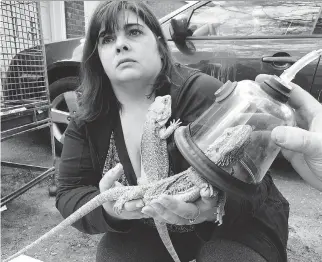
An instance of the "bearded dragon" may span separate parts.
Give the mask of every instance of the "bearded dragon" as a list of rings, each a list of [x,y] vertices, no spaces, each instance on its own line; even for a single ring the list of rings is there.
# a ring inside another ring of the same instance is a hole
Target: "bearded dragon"
[[[175,130],[180,124],[179,120],[171,122],[170,126],[166,129],[165,125],[171,116],[171,95],[166,95],[164,96],[157,96],[149,108],[143,128],[143,132],[141,142],[141,175],[138,181],[139,185],[152,183],[168,177],[169,173],[169,159],[166,140]],[[167,224],[154,219],[154,223],[161,239],[164,245],[175,262],[181,262],[172,243],[167,227]]]
[[[146,183],[150,183],[167,177],[169,172],[169,162],[166,139],[170,136],[181,123],[180,120],[174,121],[171,122],[167,129],[165,125],[171,116],[171,95],[166,95],[164,96],[157,96],[149,108],[146,116],[146,120],[143,126],[143,132],[141,142],[141,175],[138,180],[138,184]]]
[[[119,212],[127,201],[138,199],[142,199],[146,205],[163,194],[170,195],[178,200],[188,202],[195,202],[200,196],[200,190],[203,188],[209,188],[210,186],[206,180],[200,175],[197,172],[193,167],[189,167],[188,169],[178,174],[151,183],[134,186],[126,186],[114,187],[101,193],[92,199],[69,216],[56,226],[35,241],[8,258],[3,262],[8,262],[14,258],[24,253],[38,244],[61,231],[68,226],[70,226],[83,217],[107,201],[116,201],[114,206],[116,212]],[[205,153],[214,163],[221,167],[226,168],[235,164],[233,161],[240,161],[243,156],[243,151],[250,141],[252,127],[248,125],[239,125],[239,126],[228,128],[206,149]],[[123,172],[122,164],[117,164],[112,170],[116,172]],[[219,202],[222,207],[225,203],[225,196]],[[220,208],[221,212],[220,217],[223,213],[223,208]]]

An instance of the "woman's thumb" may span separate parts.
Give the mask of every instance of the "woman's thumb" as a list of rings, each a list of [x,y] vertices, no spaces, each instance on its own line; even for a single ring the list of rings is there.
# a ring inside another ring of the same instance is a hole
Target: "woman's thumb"
[[[297,152],[302,153],[308,156],[313,156],[322,155],[322,134],[314,132],[307,131],[296,127],[291,127],[281,126],[273,129],[271,136],[272,139],[275,143],[283,148]]]
[[[118,163],[118,164],[107,172],[105,174],[102,178],[99,183],[99,187],[101,192],[111,188],[112,187],[113,187],[115,182],[120,178],[124,171],[123,172],[123,168],[122,164]]]

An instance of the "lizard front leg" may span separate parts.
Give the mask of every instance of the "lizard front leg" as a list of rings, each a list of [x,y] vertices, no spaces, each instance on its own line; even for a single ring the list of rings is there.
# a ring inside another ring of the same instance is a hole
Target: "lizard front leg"
[[[161,129],[160,127],[159,133],[159,137],[162,139],[166,139],[179,127],[182,122],[181,123],[179,118],[178,120],[174,121],[176,120],[171,121],[169,126],[170,127],[166,128],[163,126]]]
[[[117,199],[113,207],[114,212],[118,215],[120,215],[123,209],[125,203],[131,200],[133,200],[143,198],[144,194],[145,194],[146,188],[142,186],[134,186],[129,190],[128,190]]]
[[[226,193],[223,191],[219,190],[215,188],[210,184],[206,182],[206,180],[201,177],[197,172],[192,172],[190,178],[193,182],[195,184],[200,188],[207,188],[207,184],[210,191],[210,196],[213,197],[217,197],[216,219],[216,221],[220,225],[222,224],[223,220],[222,220],[225,213],[224,209],[226,201]]]

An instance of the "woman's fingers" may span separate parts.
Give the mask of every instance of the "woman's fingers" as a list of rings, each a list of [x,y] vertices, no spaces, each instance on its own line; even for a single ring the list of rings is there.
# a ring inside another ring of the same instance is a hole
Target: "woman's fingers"
[[[172,213],[185,219],[192,219],[198,216],[199,211],[195,204],[191,203],[187,203],[183,201],[176,200],[176,199],[168,195],[162,195],[156,200],[151,202],[152,206],[153,204],[154,203],[158,203],[162,205],[165,209],[171,211]]]
[[[123,207],[123,212],[118,216],[113,210],[113,206],[115,205],[115,201],[108,201],[103,204],[105,211],[110,215],[116,218],[129,220],[130,219],[136,219],[147,218],[148,216],[141,213],[141,209],[144,205],[143,200],[141,199],[135,199],[137,200],[132,200],[125,203]],[[99,188],[101,192],[105,191],[115,186],[122,187],[123,185],[117,182],[123,173],[123,167],[121,164],[117,164],[114,168],[110,169],[102,178],[99,183]]]
[[[202,188],[200,191],[201,200],[205,206],[210,207],[212,207],[216,205],[218,200],[218,193],[219,193],[214,187],[213,189],[209,187],[207,188]]]
[[[149,218],[151,217],[141,212],[141,208],[140,210],[128,211],[123,211],[121,215],[120,216],[121,218],[130,220],[131,219],[136,219]]]
[[[142,199],[137,199],[129,201],[124,204],[124,210],[131,212],[131,211],[135,211],[139,209],[142,209],[144,206],[145,205]]]
[[[119,162],[115,167],[111,169],[107,172],[105,174],[102,178],[99,183],[99,187],[101,193],[102,192],[113,187],[116,181],[120,178],[124,171],[123,172],[123,167]]]
[[[176,199],[171,196],[165,195],[160,196],[157,200],[152,201],[149,205],[143,208],[142,213],[147,214],[155,219],[167,222],[168,223],[180,225],[195,224],[200,223],[208,219],[205,215],[210,213],[208,211],[213,209],[216,203],[216,199],[209,196],[209,192],[205,192],[205,195],[201,199],[194,203],[189,203],[182,201]]]
[[[158,203],[156,203],[146,206],[142,209],[142,213],[149,216],[150,217],[161,222],[164,222],[170,224],[183,225],[187,224],[187,220],[173,213],[165,208],[165,207]]]
[[[151,201],[151,203],[143,208],[142,212],[157,220],[165,222],[170,224],[183,225],[189,224],[189,219],[195,218],[199,215],[198,207],[192,203],[188,203],[181,201],[179,201],[170,196],[165,195],[161,196],[156,200]]]

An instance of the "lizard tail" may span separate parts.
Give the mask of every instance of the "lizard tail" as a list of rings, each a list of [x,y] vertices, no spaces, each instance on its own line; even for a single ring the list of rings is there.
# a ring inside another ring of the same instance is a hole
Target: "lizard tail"
[[[71,225],[81,218],[89,213],[93,210],[101,205],[105,202],[107,197],[105,196],[108,195],[103,193],[98,195],[92,199],[87,203],[78,209],[73,213],[56,226],[36,240],[30,244],[20,250],[11,256],[4,260],[2,261],[4,262],[8,262],[13,259],[28,251],[30,249],[34,247],[45,240],[53,236],[67,227]],[[107,192],[109,191],[104,191]]]
[[[167,227],[165,223],[160,223],[159,221],[155,220],[154,220],[157,230],[162,241],[164,245],[175,262],[180,262],[180,260],[177,254],[170,238],[170,236]]]

